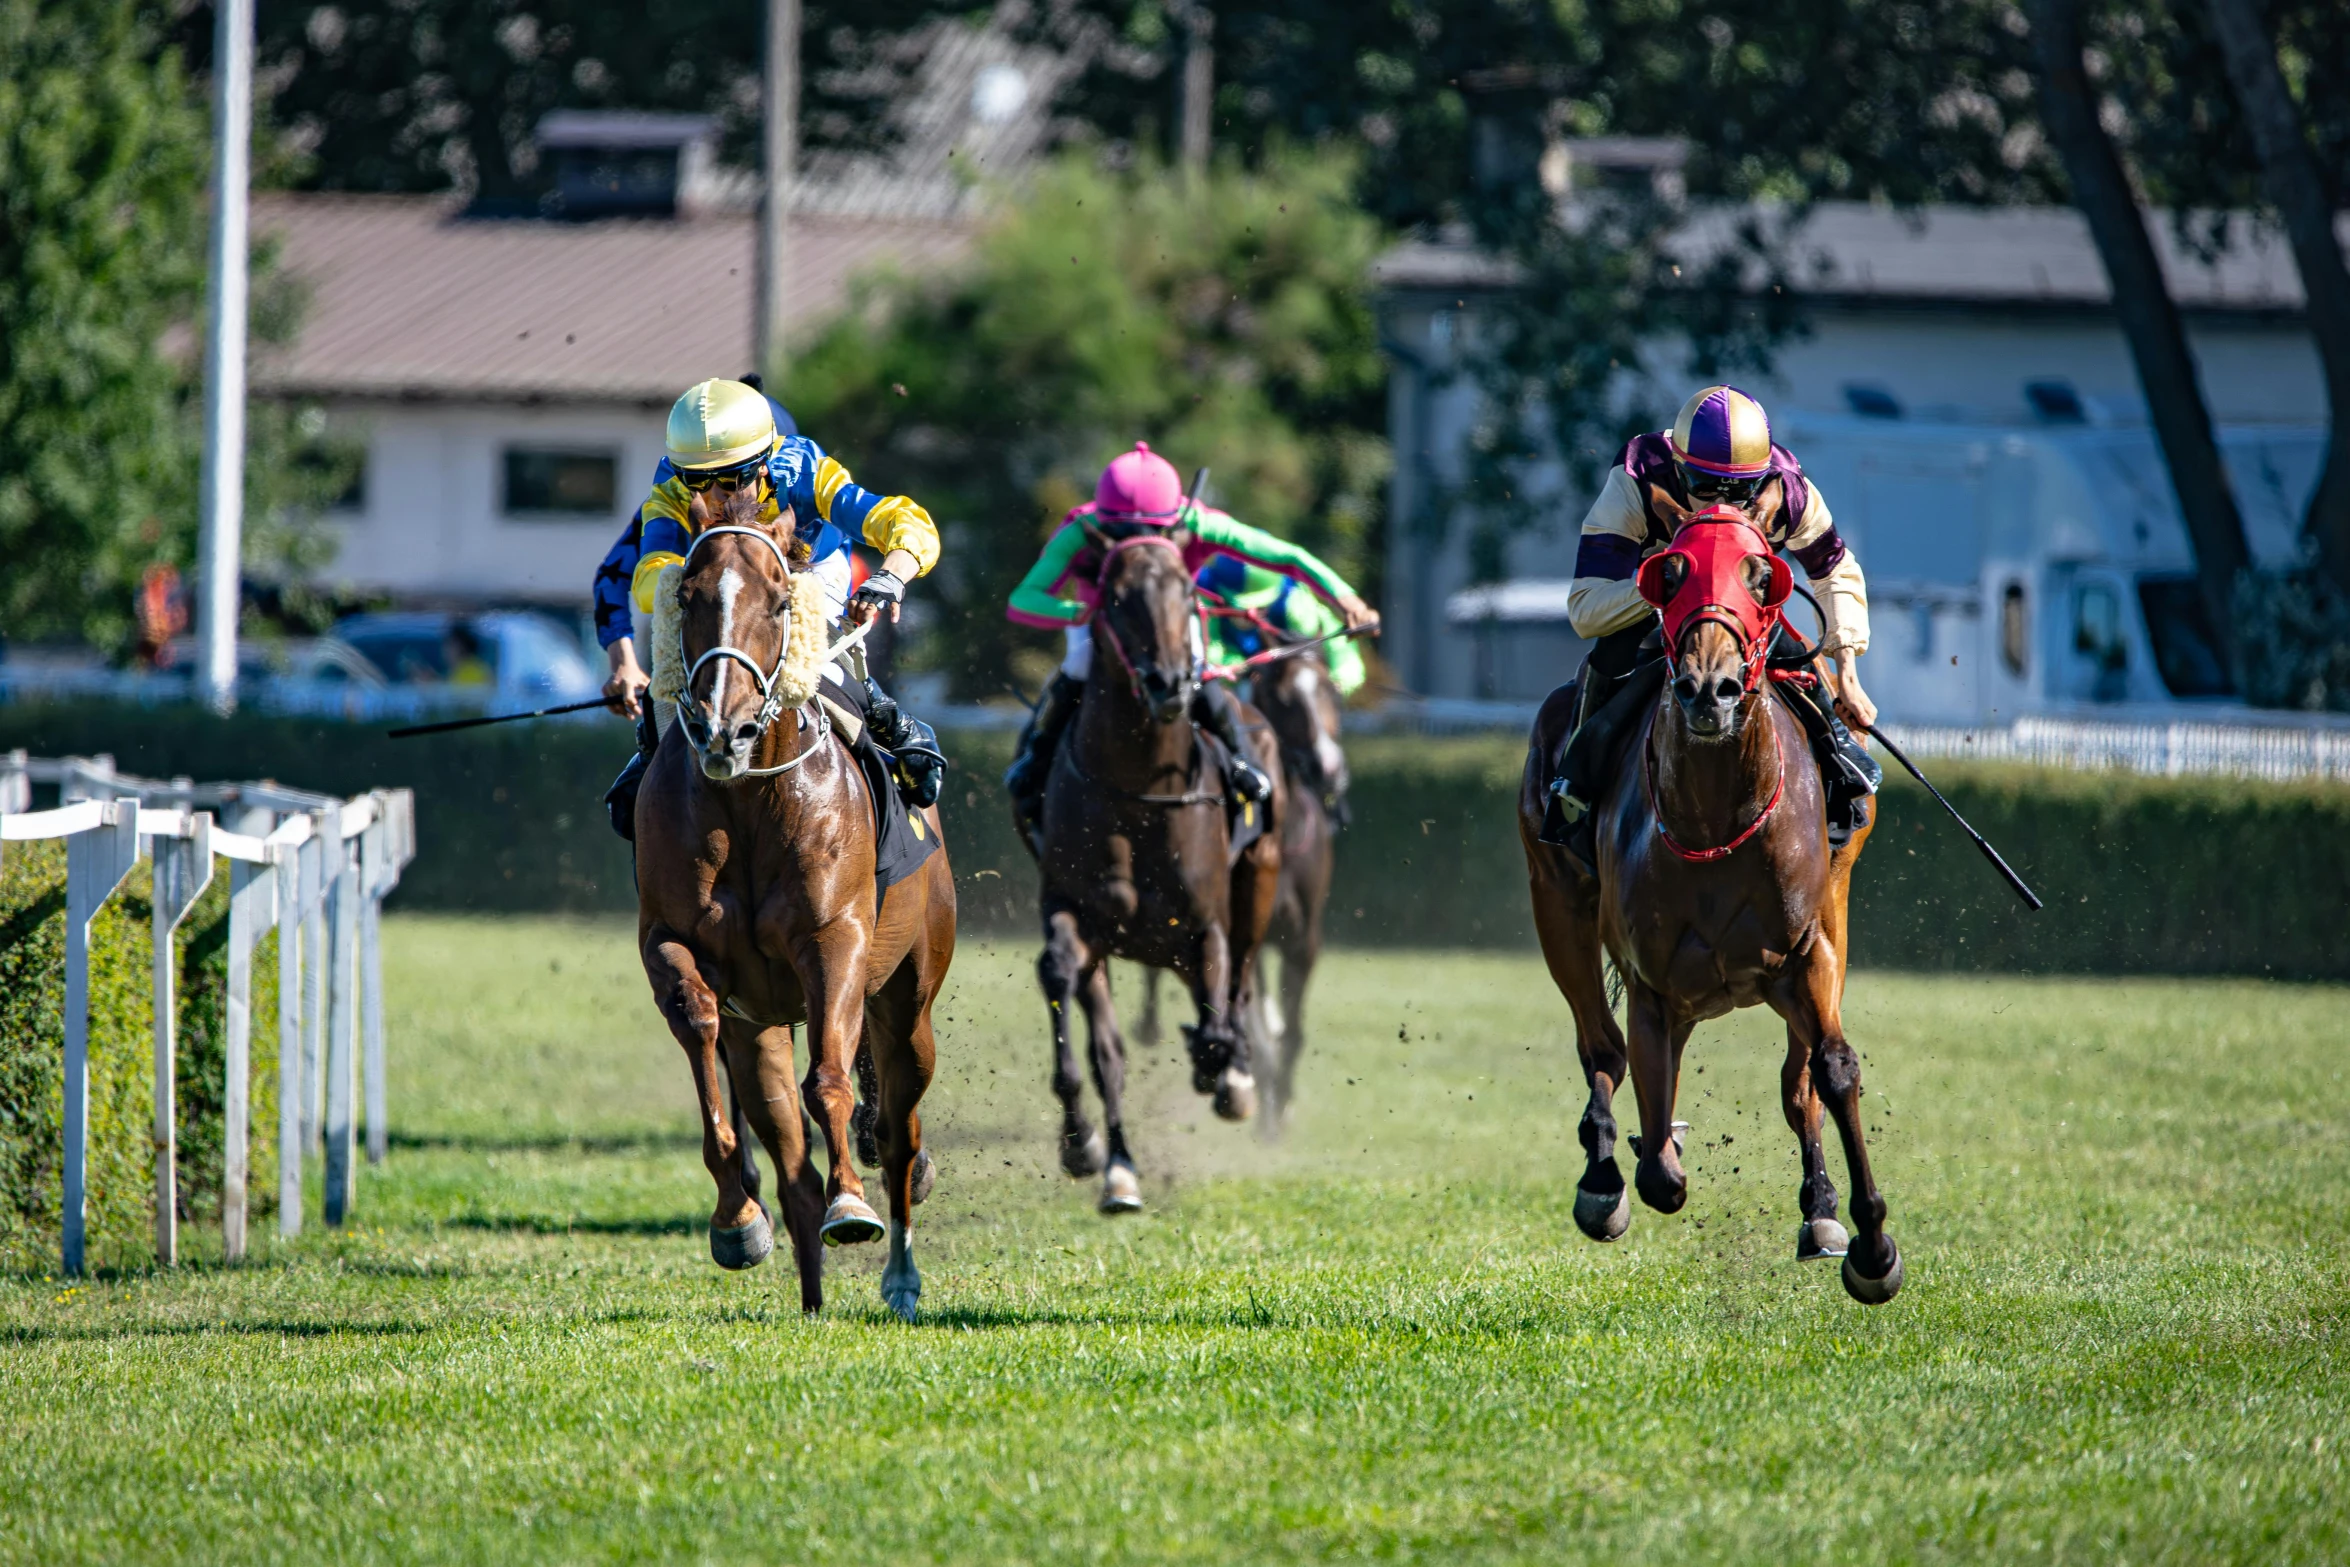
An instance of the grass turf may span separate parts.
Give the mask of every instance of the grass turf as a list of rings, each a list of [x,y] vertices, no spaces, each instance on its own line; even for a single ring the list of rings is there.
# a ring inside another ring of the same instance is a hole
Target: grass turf
[[[623,928],[416,918],[387,925],[395,1140],[388,1164],[366,1172],[352,1229],[263,1246],[254,1264],[151,1274],[0,1282],[0,1555],[19,1560],[1281,1561],[1301,1559],[1790,1561],[2338,1561],[2350,1556],[2343,1337],[2350,994],[2269,984],[1855,977],[1847,1027],[1866,1058],[1872,1146],[1909,1271],[1904,1295],[1876,1310],[1846,1300],[1832,1266],[1794,1263],[1796,1156],[1776,1107],[1777,1033],[1753,1011],[1700,1029],[1684,1081],[1694,1199],[1675,1219],[1638,1209],[1626,1241],[1595,1247],[1570,1222],[1581,1089],[1561,1006],[1532,958],[1338,954],[1318,981],[1298,1125],[1277,1150],[1209,1116],[1168,1047],[1138,1053],[1132,1115],[1151,1211],[1109,1222],[1055,1168],[1042,1022],[1026,948],[966,946],[941,1012],[942,1070],[926,1108],[942,1181],[920,1224],[924,1322],[909,1329],[878,1307],[879,1247],[835,1256],[824,1316],[804,1321],[782,1259],[743,1276],[714,1269],[685,1067],[655,1022]]]

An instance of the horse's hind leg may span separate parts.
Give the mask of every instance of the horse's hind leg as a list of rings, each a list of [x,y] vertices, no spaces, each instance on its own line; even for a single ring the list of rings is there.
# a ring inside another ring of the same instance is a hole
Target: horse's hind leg
[[[931,997],[922,993],[917,966],[910,958],[868,1006],[868,1039],[878,1079],[877,1122],[889,1216],[889,1253],[880,1284],[883,1301],[902,1320],[913,1321],[923,1285],[911,1251],[917,1163],[922,1157],[920,1120],[917,1107],[935,1072],[935,1045],[929,1015]]]
[[[821,1310],[823,1250],[820,1234],[824,1208],[823,1185],[810,1156],[806,1124],[794,1078],[794,1036],[789,1026],[761,1029],[730,1020],[724,1030],[737,1112],[767,1149],[777,1168],[778,1201],[799,1276],[804,1312]]]
[[[1147,1048],[1157,1046],[1164,1036],[1160,1015],[1160,995],[1162,975],[1160,970],[1145,966],[1142,971],[1143,994],[1141,1010],[1136,1021],[1135,1041]]]
[[[1100,1135],[1087,1122],[1082,1112],[1083,1087],[1071,1035],[1071,1007],[1091,954],[1079,934],[1074,913],[1065,909],[1052,912],[1046,919],[1046,946],[1038,961],[1038,977],[1050,1014],[1055,1054],[1052,1087],[1064,1110],[1059,1155],[1063,1170],[1073,1178],[1084,1179],[1103,1172],[1108,1152]]]
[[[1850,1212],[1856,1232],[1843,1262],[1842,1279],[1849,1294],[1866,1305],[1889,1301],[1901,1287],[1904,1271],[1898,1248],[1884,1226],[1886,1206],[1876,1184],[1867,1154],[1859,1106],[1862,1090],[1859,1060],[1843,1034],[1838,1003],[1841,975],[1839,956],[1823,937],[1816,941],[1772,997],[1772,1005],[1784,1016],[1794,1041],[1807,1051],[1810,1081],[1837,1123],[1854,1192]]]
[[[1280,956],[1278,1019],[1276,1056],[1269,1077],[1273,1099],[1266,1113],[1266,1135],[1275,1137],[1285,1126],[1293,1106],[1296,1069],[1306,1043],[1302,1012],[1307,989],[1318,960],[1320,941],[1319,930],[1309,929],[1291,933],[1278,944]]]
[[[1798,1138],[1803,1174],[1799,1197],[1801,1215],[1797,1246],[1799,1261],[1844,1256],[1850,1246],[1847,1232],[1837,1220],[1838,1194],[1826,1169],[1821,1134],[1823,1114],[1821,1100],[1811,1081],[1810,1048],[1790,1025],[1787,1054],[1782,1071],[1783,1110],[1789,1125]]]
[[[723,1096],[718,1001],[685,943],[652,933],[640,950],[660,1011],[686,1055],[694,1080],[706,1167],[718,1190],[710,1225],[710,1245],[714,1260],[731,1270],[757,1266],[772,1250],[772,1228],[761,1206],[744,1190],[734,1127]]]
[[[1140,1184],[1123,1131],[1124,1052],[1109,985],[1106,959],[1098,957],[1083,977],[1080,994],[1086,1013],[1091,1060],[1097,1091],[1102,1100],[1108,1137],[1107,1158],[1099,1206],[1104,1215],[1138,1211],[1142,1205]]]
[[[1533,906],[1538,936],[1549,972],[1573,1012],[1577,1050],[1590,1093],[1578,1130],[1587,1165],[1578,1182],[1574,1212],[1576,1224],[1589,1238],[1604,1242],[1620,1238],[1629,1226],[1630,1208],[1626,1186],[1615,1157],[1619,1130],[1611,1102],[1629,1074],[1625,1043],[1607,1002],[1596,916],[1596,883],[1576,878],[1560,864],[1544,863],[1533,874]],[[1560,862],[1559,851],[1543,846],[1528,851]]]

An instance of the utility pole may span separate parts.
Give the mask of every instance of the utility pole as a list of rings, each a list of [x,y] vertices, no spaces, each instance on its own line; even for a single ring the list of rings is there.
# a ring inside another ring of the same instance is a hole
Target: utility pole
[[[759,215],[755,325],[759,371],[773,387],[782,368],[786,348],[783,299],[789,271],[789,213],[796,176],[801,20],[801,0],[767,0],[763,140],[764,181]]]
[[[245,445],[249,230],[248,217],[254,0],[215,0],[214,160],[205,355],[205,436],[200,475],[201,558],[199,568],[200,693],[209,706],[224,714],[234,708],[241,587],[241,534]]]
[[[1178,162],[1187,175],[1198,176],[1206,172],[1210,156],[1212,134],[1213,62],[1212,36],[1215,17],[1204,0],[1189,0],[1178,11],[1185,32],[1181,66],[1178,129]]]

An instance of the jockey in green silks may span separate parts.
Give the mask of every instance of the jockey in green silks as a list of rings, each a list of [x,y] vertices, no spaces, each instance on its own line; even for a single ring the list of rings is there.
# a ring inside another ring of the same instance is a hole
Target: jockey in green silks
[[[1350,696],[1367,678],[1366,664],[1354,638],[1331,635],[1345,629],[1346,620],[1301,585],[1300,580],[1228,555],[1219,555],[1197,571],[1195,581],[1216,603],[1250,612],[1290,640],[1330,639],[1318,645],[1340,696]],[[1279,644],[1248,617],[1212,615],[1209,651],[1212,663],[1236,665]]]
[[[1187,497],[1174,467],[1142,442],[1104,469],[1093,502],[1071,510],[1010,598],[1007,616],[1017,623],[1066,632],[1064,662],[1040,700],[1005,780],[1020,826],[1033,840],[1041,820],[1045,784],[1058,743],[1074,717],[1092,666],[1091,618],[1098,553],[1087,530],[1182,529],[1185,567],[1194,573],[1225,557],[1306,588],[1351,631],[1375,632],[1379,617],[1342,577],[1309,551]],[[1220,682],[1202,683],[1191,717],[1222,742],[1227,753],[1227,786],[1237,795],[1260,802],[1270,795],[1271,781],[1249,760],[1232,695]]]

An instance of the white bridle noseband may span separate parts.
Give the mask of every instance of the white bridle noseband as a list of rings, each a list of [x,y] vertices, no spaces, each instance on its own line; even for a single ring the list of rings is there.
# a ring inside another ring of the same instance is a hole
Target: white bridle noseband
[[[722,643],[707,650],[688,665],[681,690],[679,721],[687,724],[689,738],[698,726],[692,714],[694,682],[704,667],[715,660],[732,660],[750,671],[763,700],[757,718],[753,745],[783,711],[781,677],[791,644],[791,625],[788,615],[783,624],[783,639],[773,670],[764,670],[744,651]],[[702,530],[685,551],[684,563],[688,565],[703,542],[722,535],[739,535],[757,539],[773,553],[789,584],[792,574],[783,547],[763,529],[737,525],[725,525]],[[817,750],[830,730],[829,716],[818,706],[819,733],[802,751],[783,764],[767,768],[746,768],[734,777],[771,776],[792,770]]]

